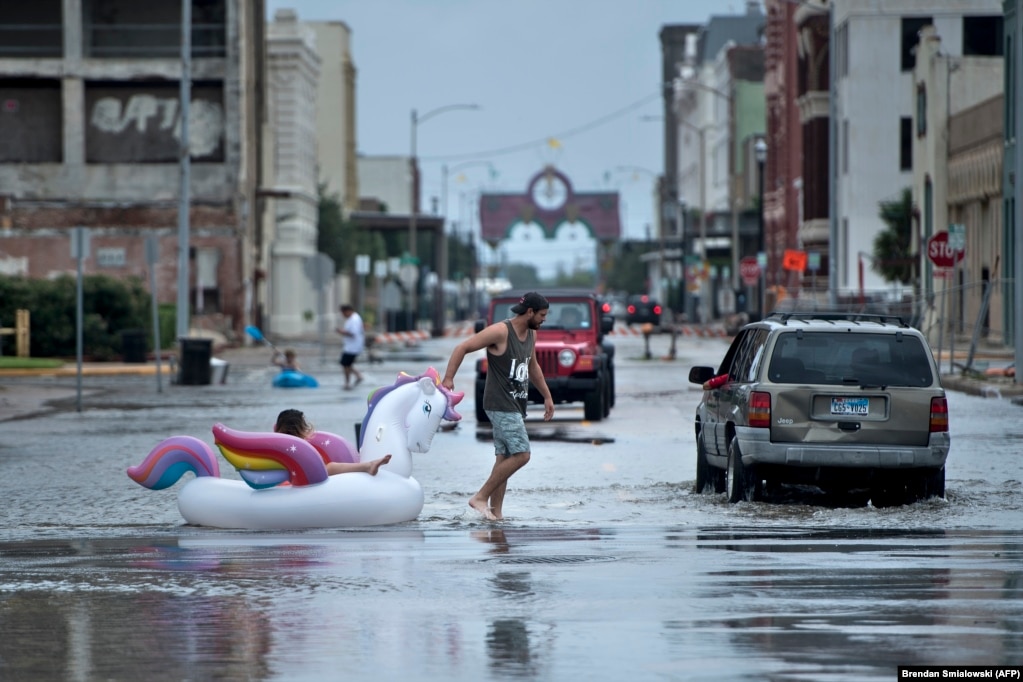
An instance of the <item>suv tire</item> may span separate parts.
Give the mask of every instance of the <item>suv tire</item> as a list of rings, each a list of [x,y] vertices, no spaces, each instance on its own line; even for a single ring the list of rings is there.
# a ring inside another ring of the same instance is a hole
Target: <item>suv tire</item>
[[[610,408],[615,406],[615,374],[613,365],[610,365],[608,369],[608,393],[609,397],[608,402],[608,412]]]
[[[589,421],[599,421],[603,419],[606,414],[605,407],[606,390],[603,375],[598,378],[597,386],[584,397],[584,418]]]
[[[490,424],[490,418],[487,416],[483,407],[483,391],[478,385],[475,391],[475,412],[477,424]]]
[[[761,482],[756,478],[754,468],[745,466],[742,461],[742,456],[738,444],[737,439],[733,438],[729,445],[728,454],[728,465],[726,477],[726,490],[729,502],[734,503],[742,501],[759,501],[762,495]]]
[[[702,437],[702,433],[698,432],[696,436],[696,478],[694,488],[695,494],[703,494],[709,485],[711,476],[710,467],[706,460],[706,455]]]

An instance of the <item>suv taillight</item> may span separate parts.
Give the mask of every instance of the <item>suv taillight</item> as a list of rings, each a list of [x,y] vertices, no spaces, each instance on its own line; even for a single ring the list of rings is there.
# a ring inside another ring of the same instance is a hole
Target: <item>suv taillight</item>
[[[751,393],[749,405],[748,420],[749,427],[770,428],[771,416],[771,401],[770,394],[766,392],[755,392]],[[933,423],[933,404],[932,402],[932,425]]]
[[[935,397],[931,399],[930,412],[929,431],[933,433],[938,432],[948,432],[948,414],[947,401],[945,397]]]

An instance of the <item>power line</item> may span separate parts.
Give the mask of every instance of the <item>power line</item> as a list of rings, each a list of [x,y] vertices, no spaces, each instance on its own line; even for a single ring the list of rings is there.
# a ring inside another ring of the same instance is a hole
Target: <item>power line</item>
[[[635,110],[662,96],[662,91],[658,90],[618,110],[597,119],[558,134],[527,142],[492,150],[451,155],[420,157],[425,161],[448,161],[505,155],[530,149],[539,145],[546,144],[552,137],[557,140],[568,139],[598,127],[630,113]]]

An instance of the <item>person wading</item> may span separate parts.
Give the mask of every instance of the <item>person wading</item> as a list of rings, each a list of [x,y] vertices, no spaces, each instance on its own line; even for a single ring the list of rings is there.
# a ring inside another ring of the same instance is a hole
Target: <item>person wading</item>
[[[524,422],[525,410],[530,381],[544,399],[544,420],[549,421],[555,412],[551,394],[534,353],[536,332],[545,321],[549,311],[548,300],[537,292],[529,292],[511,310],[516,317],[492,324],[461,343],[452,351],[442,383],[448,390],[454,390],[454,377],[466,354],[486,348],[488,365],[483,402],[483,407],[493,427],[496,460],[490,475],[480,490],[469,499],[468,504],[489,520],[500,520],[509,478],[530,460],[530,445]]]

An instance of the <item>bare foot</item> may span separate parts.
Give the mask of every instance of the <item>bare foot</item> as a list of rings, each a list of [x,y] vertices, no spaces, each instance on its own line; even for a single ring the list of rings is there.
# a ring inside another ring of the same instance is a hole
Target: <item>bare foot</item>
[[[493,507],[489,507],[491,512],[494,517],[494,520],[503,520],[503,515],[501,510]]]
[[[383,457],[369,462],[368,474],[369,473],[374,476],[378,473],[380,467],[390,461],[392,456],[389,454]]]
[[[485,501],[478,500],[474,495],[468,502],[469,506],[484,516],[485,519],[490,520],[499,520],[492,512],[491,509],[487,506]]]

